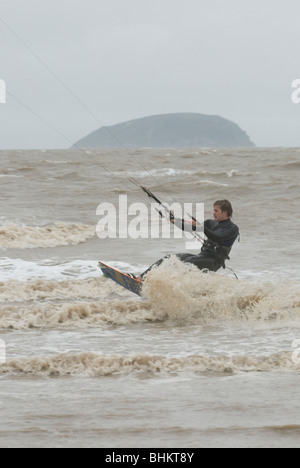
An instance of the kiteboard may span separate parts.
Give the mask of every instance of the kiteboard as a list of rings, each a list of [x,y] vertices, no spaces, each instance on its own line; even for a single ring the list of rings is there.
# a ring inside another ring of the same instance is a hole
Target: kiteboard
[[[100,261],[98,265],[101,270],[105,276],[109,278],[126,289],[140,296],[142,295],[142,290],[143,282],[140,281],[132,277],[125,273],[123,273],[101,262]]]

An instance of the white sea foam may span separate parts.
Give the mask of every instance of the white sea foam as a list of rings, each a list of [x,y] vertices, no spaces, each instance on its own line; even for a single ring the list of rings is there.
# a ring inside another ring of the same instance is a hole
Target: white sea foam
[[[233,278],[226,277],[217,273],[202,273],[194,266],[181,263],[175,256],[163,262],[159,268],[151,270],[147,276],[143,292],[151,303],[153,308],[173,320],[180,323],[204,323],[244,321],[293,320],[299,320],[300,307],[299,282],[282,281],[270,282],[258,282],[254,280],[237,280]]]
[[[0,227],[0,248],[14,248],[21,249],[44,248],[54,247],[71,244],[76,245],[94,237],[95,235],[95,226],[76,224],[60,223],[43,227],[20,226],[11,223]]]
[[[37,262],[21,260],[20,258],[14,259],[6,257],[2,257],[0,260],[0,281],[5,282],[13,280],[20,281],[28,281],[38,279],[53,281],[62,281],[69,278],[80,279],[84,279],[92,277],[98,277],[103,275],[98,267],[98,263],[97,259],[85,260],[75,260],[73,261],[60,263],[59,260],[51,259],[47,259]],[[109,262],[111,267],[127,272],[140,273],[144,268],[135,266],[128,263],[112,261],[113,262]]]
[[[0,375],[7,374],[18,374],[59,377],[69,375],[80,375],[94,377],[139,373],[151,375],[172,374],[179,372],[189,372],[210,374],[233,374],[243,372],[267,372],[279,370],[286,372],[300,372],[300,363],[293,362],[291,354],[282,352],[268,356],[256,356],[252,357],[242,356],[207,356],[203,355],[183,357],[169,357],[140,354],[132,356],[125,356],[117,355],[105,356],[94,353],[70,354],[62,354],[51,356],[39,356],[29,359],[14,359],[0,366]]]

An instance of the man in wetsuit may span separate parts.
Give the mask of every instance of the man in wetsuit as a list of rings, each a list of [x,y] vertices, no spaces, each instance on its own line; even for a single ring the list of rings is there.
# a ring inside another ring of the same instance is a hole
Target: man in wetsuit
[[[211,219],[204,222],[204,233],[207,238],[203,245],[200,253],[196,255],[187,253],[183,254],[178,254],[177,256],[183,263],[190,263],[196,266],[201,270],[218,271],[221,267],[225,268],[225,260],[229,259],[229,254],[234,243],[239,235],[239,227],[233,223],[231,219],[233,212],[231,203],[227,200],[217,200],[214,205],[214,220]],[[138,279],[142,280],[151,269],[160,265],[165,259],[171,256],[167,256],[157,262],[145,271]],[[197,227],[196,221],[193,221],[193,230],[196,231]],[[171,220],[171,222],[176,225],[176,219]]]

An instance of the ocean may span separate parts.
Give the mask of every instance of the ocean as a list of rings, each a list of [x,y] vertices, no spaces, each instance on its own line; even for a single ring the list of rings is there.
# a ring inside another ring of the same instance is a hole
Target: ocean
[[[0,220],[0,447],[13,447],[198,448],[205,447],[300,447],[300,345],[299,186],[300,148],[242,148],[148,149],[131,150],[64,150],[0,151],[1,210]],[[241,239],[234,246],[228,263],[239,279],[228,269],[206,275],[172,257],[147,276],[142,299],[104,278],[96,263],[100,260],[123,271],[140,273],[160,257],[186,251],[186,239],[174,237],[172,227],[170,238],[137,236],[99,235],[99,206],[118,206],[121,197],[128,196],[128,206],[149,202],[145,194],[128,181],[133,176],[167,203],[204,203],[206,218],[211,218],[214,200],[228,198],[234,207],[233,221],[240,227]]]

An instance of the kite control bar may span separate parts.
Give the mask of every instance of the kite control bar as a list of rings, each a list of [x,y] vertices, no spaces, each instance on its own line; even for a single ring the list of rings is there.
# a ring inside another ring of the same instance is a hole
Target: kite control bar
[[[176,225],[176,226],[181,228],[184,232],[185,231],[184,227],[185,223],[193,224],[193,228],[194,224],[189,221],[186,221],[182,219],[175,218],[174,213],[159,200],[147,187],[140,184],[136,179],[132,178],[128,179],[135,185],[140,188],[147,194],[149,198],[153,200],[164,208],[168,213],[170,217],[169,219],[171,223]],[[198,241],[203,242],[204,239],[197,233],[192,229],[192,233],[193,235]],[[157,210],[162,218],[166,217],[161,210]],[[197,220],[193,217],[191,216],[192,220],[197,224]],[[175,221],[179,221],[176,224]]]

